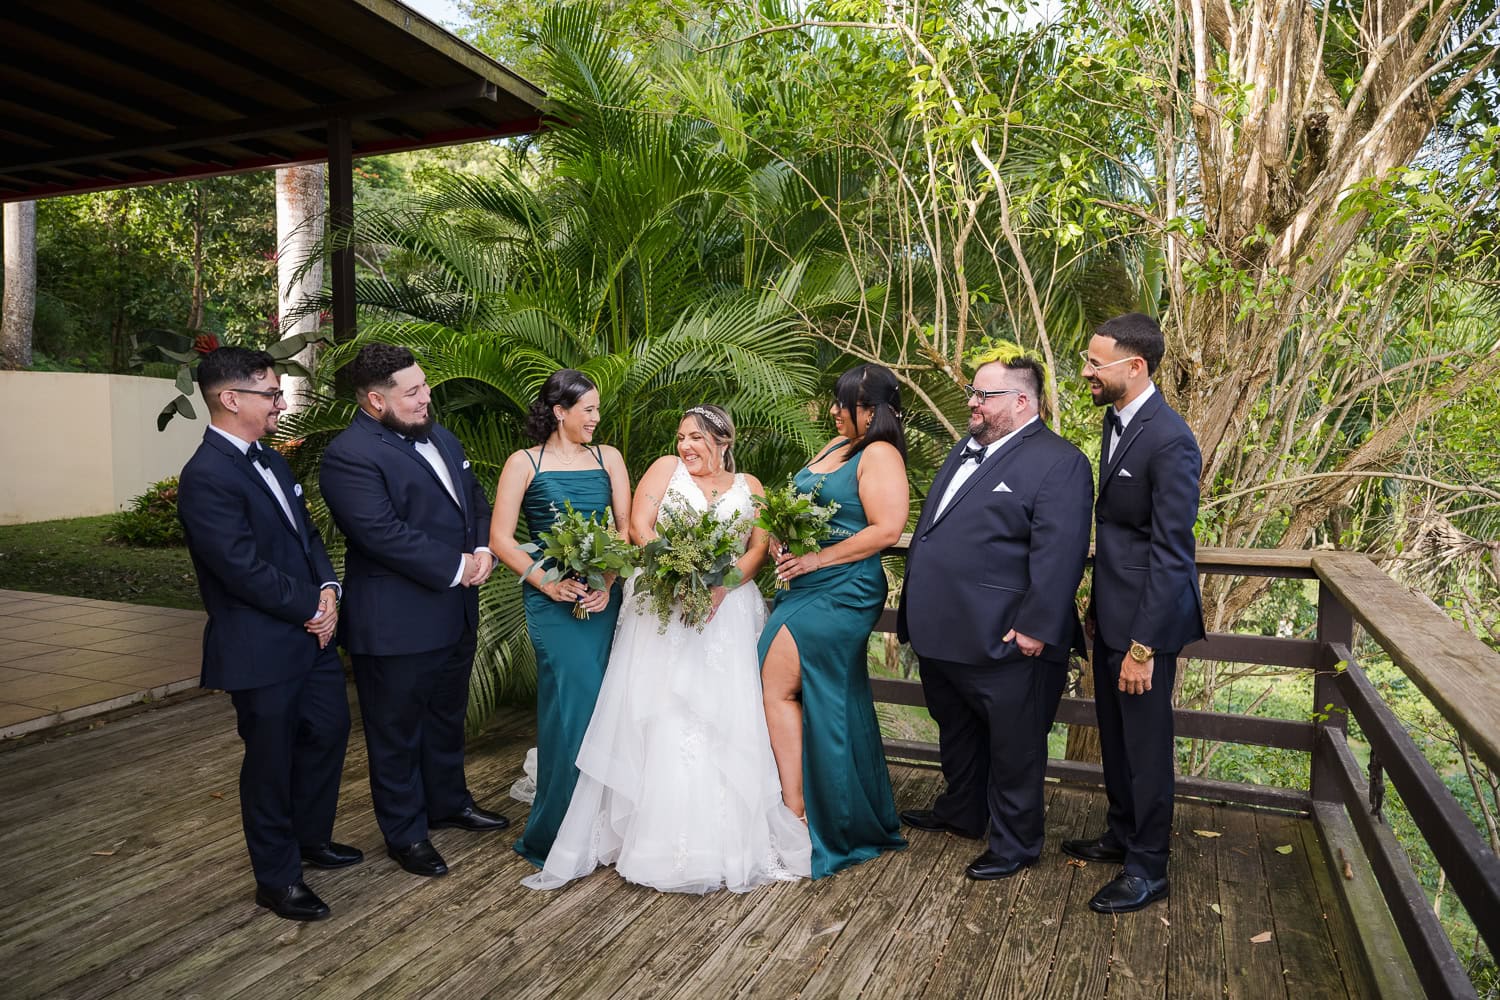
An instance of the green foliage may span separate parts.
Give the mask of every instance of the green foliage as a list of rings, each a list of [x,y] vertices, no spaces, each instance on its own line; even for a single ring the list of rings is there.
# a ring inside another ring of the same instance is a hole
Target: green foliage
[[[637,564],[637,549],[614,532],[607,520],[592,512],[586,517],[572,507],[571,503],[565,503],[565,511],[558,515],[548,530],[539,533],[537,542],[523,544],[520,548],[536,559],[523,575],[523,579],[540,566],[545,569],[541,582],[548,583],[564,579],[584,581],[592,590],[607,590],[609,578],[623,576]],[[589,613],[578,603],[573,612],[575,618],[588,619]]]
[[[185,539],[177,510],[179,478],[173,476],[155,483],[144,493],[134,498],[129,507],[113,515],[108,540],[119,544],[147,548],[185,545]]]
[[[765,495],[753,497],[757,510],[755,524],[794,555],[805,555],[819,550],[829,522],[839,508],[838,503],[818,504],[813,493],[799,493],[790,478],[784,487],[767,491]]]
[[[735,562],[745,553],[744,520],[720,521],[711,510],[696,514],[684,505],[669,506],[663,505],[656,526],[658,536],[645,544],[640,550],[640,571],[634,581],[637,604],[657,616],[660,632],[665,633],[672,618],[701,631],[712,608],[712,590],[717,587],[733,588],[742,581],[742,574]]]

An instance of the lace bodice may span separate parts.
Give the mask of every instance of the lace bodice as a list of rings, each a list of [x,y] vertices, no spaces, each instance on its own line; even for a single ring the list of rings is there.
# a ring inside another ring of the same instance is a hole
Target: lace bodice
[[[704,493],[679,459],[658,510],[657,519],[659,523],[664,511],[669,509],[690,511],[699,514],[710,510],[720,522],[742,521],[740,536],[742,541],[748,539],[756,509],[744,474],[737,472],[729,489],[711,500]]]

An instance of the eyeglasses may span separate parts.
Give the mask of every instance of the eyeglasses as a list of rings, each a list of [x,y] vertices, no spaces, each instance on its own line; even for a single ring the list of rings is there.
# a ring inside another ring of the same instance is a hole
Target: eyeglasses
[[[279,389],[271,390],[259,390],[247,388],[235,387],[230,387],[222,391],[230,391],[255,395],[271,399],[274,405],[278,405],[285,401],[285,395],[284,391]]]
[[[1123,363],[1135,360],[1135,356],[1130,356],[1113,361],[1101,364],[1097,363],[1091,359],[1086,351],[1080,353],[1082,364],[1080,372],[1086,372],[1091,369],[1096,372]]]
[[[978,397],[984,402],[993,397],[1003,396],[1009,394],[1014,394],[1021,395],[1023,391],[1014,389],[986,390],[979,389],[967,383],[964,387],[968,399],[972,399]]]

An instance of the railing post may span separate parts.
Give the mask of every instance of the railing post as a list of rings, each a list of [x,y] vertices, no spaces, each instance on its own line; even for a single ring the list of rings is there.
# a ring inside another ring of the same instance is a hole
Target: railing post
[[[1323,645],[1325,661],[1314,673],[1313,718],[1320,733],[1330,727],[1347,734],[1347,704],[1336,683],[1338,658],[1331,650],[1336,644],[1352,651],[1354,623],[1351,613],[1328,585],[1320,580],[1318,594],[1317,640]],[[1338,763],[1326,758],[1325,744],[1319,740],[1311,757],[1310,792],[1314,800],[1343,802],[1336,775]]]

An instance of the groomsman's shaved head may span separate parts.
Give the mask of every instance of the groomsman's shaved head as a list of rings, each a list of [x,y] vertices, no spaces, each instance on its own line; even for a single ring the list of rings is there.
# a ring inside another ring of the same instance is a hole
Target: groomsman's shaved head
[[[263,372],[274,368],[275,360],[270,354],[263,351],[225,345],[204,355],[197,366],[196,377],[202,394],[211,411],[224,408],[219,393],[226,388],[251,386]]]

